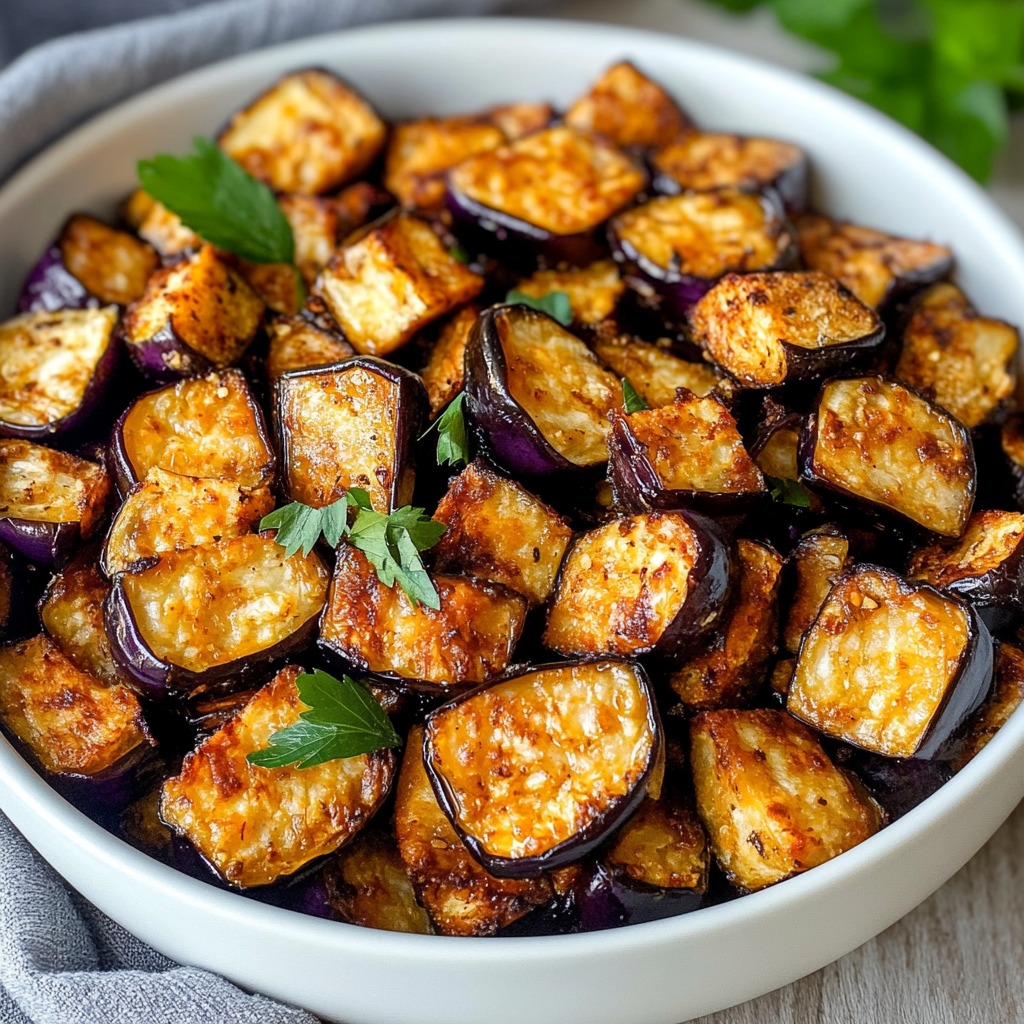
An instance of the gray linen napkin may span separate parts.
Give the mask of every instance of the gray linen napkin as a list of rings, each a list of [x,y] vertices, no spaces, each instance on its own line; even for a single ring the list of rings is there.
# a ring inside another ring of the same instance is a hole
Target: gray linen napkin
[[[92,113],[160,81],[216,59],[293,38],[372,21],[450,13],[474,14],[510,5],[499,0],[215,0],[0,0],[0,63],[15,57],[0,74],[0,179],[33,152]],[[0,1024],[316,1024],[310,1014],[244,993],[229,982],[203,971],[179,966],[142,944],[65,886],[0,813]],[[106,25],[43,43],[17,57],[19,50],[55,33]]]

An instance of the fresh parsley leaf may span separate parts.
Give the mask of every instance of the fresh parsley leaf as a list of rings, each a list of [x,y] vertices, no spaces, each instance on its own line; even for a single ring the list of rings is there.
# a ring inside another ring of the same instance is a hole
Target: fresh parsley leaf
[[[308,556],[322,535],[331,547],[336,547],[348,528],[349,494],[322,508],[313,508],[300,502],[293,502],[271,512],[260,520],[260,530],[276,529],[276,542],[285,548],[285,558],[291,557],[301,548],[304,556]]]
[[[297,676],[296,683],[300,699],[308,710],[301,712],[298,722],[271,735],[268,747],[247,754],[247,762],[265,768],[276,768],[294,765],[302,770],[333,760],[356,756],[384,748],[401,746],[401,740],[381,706],[365,688],[347,676],[338,679],[320,670]]]
[[[458,243],[453,243],[449,249],[449,255],[455,260],[463,264],[469,264],[471,258],[469,253]]]
[[[771,495],[774,500],[800,508],[811,508],[811,493],[798,481],[790,479],[767,476],[765,478]]]
[[[194,152],[184,157],[162,154],[137,163],[137,174],[143,190],[179,217],[183,224],[211,244],[255,263],[294,263],[294,239],[291,227],[270,189],[253,177],[215,144],[200,136],[193,140]]]
[[[463,408],[466,392],[460,392],[444,411],[428,428],[420,437],[425,437],[436,429],[438,434],[436,450],[437,465],[449,464],[455,467],[469,462],[469,441]]]
[[[627,377],[622,377],[621,382],[623,397],[623,407],[626,413],[630,414],[641,411],[649,410],[650,406],[647,402],[636,390]]]
[[[570,296],[565,291],[551,291],[540,298],[512,288],[507,294],[505,299],[506,303],[522,304],[547,314],[564,326],[571,324],[573,317]]]

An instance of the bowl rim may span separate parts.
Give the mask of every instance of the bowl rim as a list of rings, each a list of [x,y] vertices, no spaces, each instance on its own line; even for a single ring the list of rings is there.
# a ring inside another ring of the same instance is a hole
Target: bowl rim
[[[841,879],[868,873],[882,860],[899,854],[913,839],[955,813],[957,808],[1024,753],[1024,710],[1020,708],[971,762],[917,807],[864,842],[828,862],[758,892],[672,918],[590,933],[543,936],[494,937],[482,942],[461,937],[387,932],[318,918],[258,902],[187,875],[137,849],[96,823],[58,794],[4,736],[0,735],[0,780],[43,821],[98,864],[169,899],[188,902],[221,919],[273,932],[281,939],[311,941],[328,953],[341,953],[356,946],[365,954],[400,954],[410,963],[522,965],[552,959],[583,958],[609,948],[632,954],[730,929],[752,916],[770,915],[781,907],[812,900]],[[773,84],[801,99],[829,108],[841,107],[876,133],[885,135],[896,156],[931,177],[944,178],[1002,246],[998,256],[1024,284],[1024,237],[976,181],[923,140],[875,109],[819,81],[765,61],[707,43],[646,29],[560,18],[470,17],[396,21],[352,28],[299,39],[217,61],[168,80],[110,108],[79,125],[34,156],[0,188],[0,220],[8,208],[30,198],[36,176],[50,173],[94,147],[97,137],[116,130],[119,120],[146,115],[259,68],[270,54],[285,60],[315,44],[326,49],[333,39],[368,38],[415,32],[420,43],[429,47],[431,35],[457,32],[491,41],[510,32],[612,37],[641,62],[644,49],[671,50],[678,59],[694,54],[726,74],[775,79]]]

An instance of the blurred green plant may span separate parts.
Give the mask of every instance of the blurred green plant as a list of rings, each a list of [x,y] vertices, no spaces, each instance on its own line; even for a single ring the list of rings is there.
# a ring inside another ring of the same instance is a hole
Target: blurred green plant
[[[832,64],[819,77],[880,109],[923,136],[980,181],[986,181],[1008,137],[1008,110],[1024,98],[1024,0],[707,0],[737,13],[768,6],[785,29],[829,52]]]

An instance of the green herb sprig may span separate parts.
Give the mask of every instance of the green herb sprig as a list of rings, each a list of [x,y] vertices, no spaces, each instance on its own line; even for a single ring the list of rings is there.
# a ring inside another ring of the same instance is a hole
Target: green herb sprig
[[[621,380],[621,384],[623,395],[623,408],[627,414],[649,410],[650,406],[640,393],[638,392],[627,378],[623,377]]]
[[[439,417],[421,434],[421,439],[426,437],[433,431],[437,431],[436,459],[439,466],[448,464],[454,467],[468,463],[470,455],[468,432],[463,407],[466,393],[460,392]]]
[[[298,722],[271,735],[268,747],[248,753],[247,762],[265,768],[279,768],[293,765],[302,770],[334,760],[352,757],[382,749],[400,746],[402,741],[385,712],[367,689],[347,676],[338,679],[320,670],[297,676],[296,683],[300,699],[308,710],[300,713]]]
[[[772,498],[777,501],[796,507],[805,508],[811,508],[811,493],[797,480],[769,476],[765,476],[765,480]]]
[[[531,295],[516,289],[512,289],[507,294],[505,299],[506,303],[521,304],[547,314],[564,326],[568,326],[572,323],[573,317],[571,302],[569,294],[563,291],[551,291],[540,297]]]

